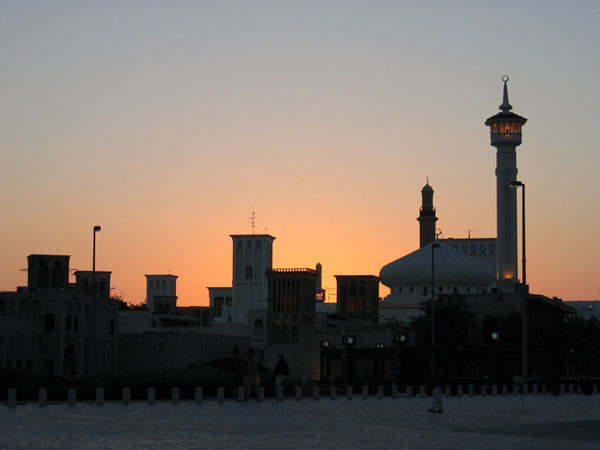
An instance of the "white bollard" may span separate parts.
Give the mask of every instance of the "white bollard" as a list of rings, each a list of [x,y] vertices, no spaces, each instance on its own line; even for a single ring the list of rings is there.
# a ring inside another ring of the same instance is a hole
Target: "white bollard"
[[[353,398],[353,386],[347,386],[346,391],[346,399],[348,400],[352,400]]]
[[[176,404],[179,403],[180,397],[180,389],[177,387],[173,387],[172,390],[172,403]]]
[[[276,397],[278,401],[283,401],[284,399],[284,392],[282,387],[277,387],[276,392]]]
[[[369,394],[368,393],[368,386],[362,386],[362,397],[364,400],[368,399]]]
[[[519,385],[517,384],[513,384],[512,392],[515,396],[519,395]]]
[[[243,402],[244,400],[245,402],[245,389],[243,386],[239,386],[237,389],[237,401]]]
[[[392,387],[392,391],[391,393],[392,399],[397,399],[398,395],[398,389],[396,385],[393,385]]]
[[[481,386],[481,395],[482,397],[486,397],[487,395],[487,386]]]
[[[319,400],[320,394],[320,387],[318,386],[314,386],[313,389],[313,399],[315,400]]]
[[[503,385],[502,388],[502,395],[504,396],[508,395],[508,387],[507,385]]]
[[[223,403],[225,398],[225,392],[224,387],[218,387],[217,392],[217,399],[218,403]]]
[[[463,393],[463,385],[458,385],[457,388],[457,397],[462,397]]]
[[[16,407],[16,390],[15,388],[12,388],[8,389],[8,400],[7,405],[10,407]]]
[[[203,388],[201,387],[196,387],[195,390],[195,402],[198,403],[202,403],[203,399]]]
[[[68,405],[71,406],[75,406],[76,402],[76,389],[74,388],[69,388],[68,391]]]
[[[446,385],[445,388],[445,393],[443,394],[447,397],[450,397],[451,395],[451,387],[450,385]]]
[[[96,388],[96,404],[99,406],[103,405],[104,401],[104,389],[102,388]]]
[[[149,387],[147,393],[147,402],[150,404],[154,404],[156,400],[156,392],[154,387]]]
[[[38,405],[42,407],[47,405],[47,389],[45,388],[40,388],[38,391]]]
[[[302,386],[296,386],[295,391],[295,397],[297,401],[301,401],[303,395],[302,392]]]
[[[335,386],[331,386],[330,389],[330,399],[332,400],[336,400],[337,396],[337,387]]]
[[[408,398],[412,398],[413,392],[412,386],[407,386],[406,389],[406,395]]]
[[[378,399],[382,399],[384,394],[384,390],[383,386],[378,386],[377,391],[377,397]]]
[[[126,387],[122,389],[122,401],[124,405],[129,405],[129,404],[131,400],[131,392],[130,388]]]
[[[493,396],[497,396],[498,394],[498,387],[497,385],[493,385],[492,388],[492,394]]]
[[[262,402],[264,399],[264,387],[262,386],[258,386],[257,390],[257,394],[256,401]]]
[[[470,397],[473,397],[474,395],[474,386],[471,384],[469,384],[468,387],[468,393]]]
[[[424,385],[420,385],[419,390],[419,394],[420,398],[424,398],[426,395],[426,390]]]

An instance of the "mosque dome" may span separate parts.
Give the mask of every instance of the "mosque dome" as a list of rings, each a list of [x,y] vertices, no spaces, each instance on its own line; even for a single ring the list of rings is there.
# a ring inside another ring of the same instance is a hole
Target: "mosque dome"
[[[469,286],[486,288],[494,283],[496,277],[491,268],[485,263],[445,244],[438,241],[439,247],[434,250],[435,254],[434,268],[436,285],[454,287]],[[432,268],[432,243],[384,266],[380,272],[381,282],[386,286],[392,288],[407,286],[426,286],[431,284]]]

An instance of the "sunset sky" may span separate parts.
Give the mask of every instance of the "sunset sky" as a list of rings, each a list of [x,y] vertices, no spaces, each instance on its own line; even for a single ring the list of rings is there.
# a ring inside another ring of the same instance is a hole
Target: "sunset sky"
[[[72,269],[91,270],[93,225],[103,226],[97,237],[96,270],[111,270],[114,293],[135,304],[145,300],[145,274],[178,274],[178,305],[208,305],[208,286],[229,286],[232,278],[232,234],[251,234],[250,216],[256,211],[256,232],[274,235],[274,267],[323,267],[325,285],[334,301],[335,274],[378,274],[382,266],[418,248],[419,193],[429,175],[443,237],[492,237],[496,235],[495,152],[484,119],[497,113],[502,99],[502,74],[509,74],[509,93],[514,112],[528,118],[517,154],[519,177],[527,186],[527,279],[533,292],[574,301],[600,298],[600,175],[600,4],[596,1],[186,1],[2,1],[0,5],[0,168],[0,291],[26,284],[27,255],[34,253],[69,254]]]

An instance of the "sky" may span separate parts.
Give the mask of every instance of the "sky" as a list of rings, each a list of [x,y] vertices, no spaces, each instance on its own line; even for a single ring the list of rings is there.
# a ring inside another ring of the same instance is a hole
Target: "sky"
[[[207,287],[232,285],[232,234],[252,234],[250,218],[255,211],[255,232],[274,235],[274,267],[313,267],[320,261],[330,300],[335,300],[335,275],[378,275],[382,266],[418,248],[419,195],[428,175],[443,237],[494,237],[496,233],[495,152],[484,119],[497,113],[502,99],[502,75],[507,74],[512,111],[528,119],[517,155],[519,178],[527,185],[527,280],[532,292],[573,301],[600,298],[599,227],[600,57],[600,4],[596,1],[240,1],[0,1],[0,170],[0,290],[10,291],[25,283],[28,254],[68,254],[73,269],[91,270],[93,226],[98,224],[96,269],[112,271],[112,293],[135,305],[145,300],[145,274],[176,274],[179,306],[209,304]]]

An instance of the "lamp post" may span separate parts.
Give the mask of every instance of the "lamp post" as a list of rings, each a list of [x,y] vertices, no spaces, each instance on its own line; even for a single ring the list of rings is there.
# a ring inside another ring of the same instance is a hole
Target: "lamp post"
[[[522,274],[523,284],[527,284],[526,281],[526,237],[525,233],[526,229],[525,224],[525,184],[520,181],[509,182],[509,186],[516,189],[522,186]]]
[[[435,261],[434,257],[435,253],[435,249],[440,247],[439,243],[435,242],[431,244],[432,255],[431,253],[431,279],[432,283],[431,298],[431,347],[430,370],[430,374],[433,380],[434,375],[435,355],[435,307],[434,303],[435,299]]]
[[[523,292],[522,303],[522,380],[523,386],[527,386],[528,370],[528,350],[527,309],[527,292]],[[526,243],[525,208],[525,184],[520,181],[509,182],[509,187],[517,189],[522,186],[522,273],[523,285],[526,285]]]
[[[96,243],[96,234],[97,232],[101,231],[101,226],[94,226],[93,229],[93,260],[92,275],[91,290],[92,294],[94,293],[95,289],[95,265]]]

